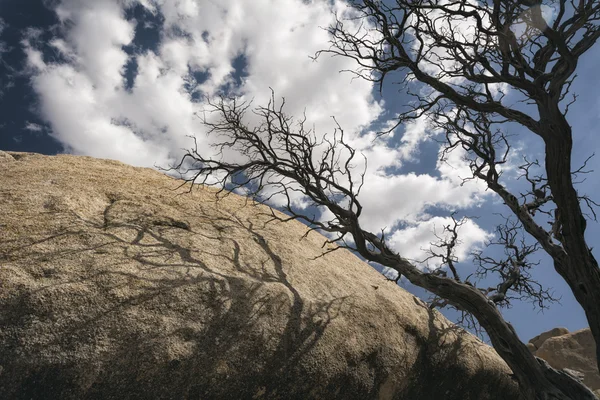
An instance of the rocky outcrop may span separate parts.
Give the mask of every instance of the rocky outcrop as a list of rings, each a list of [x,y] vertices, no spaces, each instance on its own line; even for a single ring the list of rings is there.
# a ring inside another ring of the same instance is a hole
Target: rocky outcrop
[[[407,399],[482,400],[519,399],[518,389],[507,367],[492,349],[426,307],[420,300],[387,280],[348,251],[339,249],[322,257],[324,238],[298,222],[271,222],[271,209],[235,195],[217,196],[214,190],[200,187],[188,194],[185,189],[175,190],[180,182],[153,170],[130,167],[119,162],[64,155],[49,157],[32,154],[0,152],[1,173],[0,186],[0,399]]]
[[[547,361],[550,366],[560,370],[564,370],[573,376],[580,378],[584,384],[594,391],[596,395],[600,395],[600,375],[598,371],[595,354],[596,354],[596,347],[594,339],[589,328],[579,330],[571,333],[565,328],[555,328],[550,331],[542,333],[529,341],[530,348],[535,355]]]
[[[557,327],[545,332],[544,332],[537,336],[531,339],[528,343],[530,349],[534,351],[540,348],[545,341],[550,338],[563,335],[569,333],[569,329],[562,327]]]

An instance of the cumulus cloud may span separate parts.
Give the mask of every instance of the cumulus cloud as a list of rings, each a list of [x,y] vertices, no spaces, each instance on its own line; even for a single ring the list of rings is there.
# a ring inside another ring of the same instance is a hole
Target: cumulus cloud
[[[418,261],[423,261],[429,256],[431,251],[438,254],[443,254],[444,252],[437,244],[449,238],[450,233],[443,228],[448,227],[453,227],[453,220],[449,217],[434,217],[425,221],[414,224],[409,224],[402,228],[395,231],[388,239],[391,247],[406,258]],[[485,240],[490,238],[490,235],[483,230],[472,220],[465,220],[464,224],[458,228],[459,236],[460,240],[455,248],[455,255],[458,260],[465,261],[468,257],[473,248],[481,244]],[[424,266],[428,265],[432,267],[436,266],[435,262],[430,264],[425,263]]]
[[[364,211],[361,221],[365,228],[376,231],[386,227],[393,232],[394,246],[404,251],[421,246],[420,236],[438,222],[430,213],[432,207],[449,211],[473,206],[481,202],[482,188],[474,184],[461,187],[460,174],[468,172],[460,154],[455,154],[449,162],[426,166],[419,172],[404,170],[404,163],[417,161],[420,145],[434,134],[426,120],[418,120],[403,127],[401,133],[378,139],[369,127],[385,115],[385,103],[374,99],[372,83],[338,72],[355,68],[354,62],[346,58],[322,56],[316,62],[309,57],[328,46],[328,32],[323,29],[333,22],[334,14],[349,12],[345,1],[259,0],[254,1],[238,0],[99,0],[92,2],[61,0],[53,7],[60,21],[59,33],[48,43],[61,57],[61,61],[49,61],[44,58],[37,30],[26,31],[22,42],[33,87],[39,98],[40,110],[55,136],[69,152],[119,160],[139,166],[166,166],[178,160],[184,149],[192,144],[186,135],[196,135],[200,151],[208,151],[211,141],[195,114],[205,108],[204,97],[226,92],[264,106],[273,89],[277,97],[286,97],[286,113],[299,117],[304,113],[317,134],[331,133],[335,127],[334,115],[352,144],[367,157],[365,184],[360,196]],[[136,36],[148,27],[159,30],[158,41],[152,48],[135,47]],[[483,240],[485,234],[473,223],[464,242],[467,247]],[[154,22],[128,18],[126,10],[142,6]],[[410,241],[406,225],[418,230]],[[303,206],[301,199],[296,199],[297,205]]]

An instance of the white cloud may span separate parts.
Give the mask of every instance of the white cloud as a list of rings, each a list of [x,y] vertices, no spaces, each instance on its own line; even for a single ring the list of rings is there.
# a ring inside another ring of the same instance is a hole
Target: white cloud
[[[8,51],[8,47],[5,41],[0,40],[0,62],[2,59],[3,52],[4,53]],[[0,37],[6,28],[8,25],[0,16]]]
[[[43,128],[41,125],[27,121],[25,125],[24,129],[34,132],[39,132],[43,130]]]
[[[452,211],[477,205],[480,200],[478,189],[461,187],[450,179],[440,178],[425,174],[408,173],[390,176],[375,174],[368,177],[359,198],[365,208],[361,220],[362,225],[367,229],[377,231],[383,228],[391,228],[401,221],[415,223],[422,220],[430,207],[440,207]]]
[[[409,225],[401,229],[395,231],[388,239],[389,245],[396,251],[404,257],[412,260],[423,261],[430,255],[430,251],[440,254],[444,254],[444,250],[435,245],[440,242],[440,238],[445,239],[450,237],[448,232],[443,229],[447,226],[453,227],[453,222],[451,218],[447,217],[434,217],[425,221]],[[469,253],[474,247],[479,246],[492,237],[482,229],[471,219],[465,221],[463,225],[458,227],[459,239],[454,254],[460,262],[468,259]],[[432,259],[426,264],[431,268],[435,268],[439,265],[440,259]]]
[[[451,210],[477,205],[480,200],[481,187],[475,185],[462,187],[456,177],[456,170],[441,164],[428,166],[436,175],[401,170],[405,161],[413,161],[417,158],[420,144],[433,134],[425,119],[405,125],[403,135],[398,141],[391,136],[377,140],[373,132],[358,136],[383,114],[384,104],[373,99],[373,84],[338,72],[356,67],[348,58],[323,56],[316,62],[309,57],[328,46],[329,35],[323,28],[333,22],[333,12],[343,13],[346,9],[344,1],[260,0],[253,1],[239,0],[169,0],[137,1],[99,0],[92,2],[63,0],[54,8],[61,22],[62,33],[49,43],[65,60],[61,63],[47,63],[39,49],[39,32],[32,30],[24,35],[23,46],[32,76],[32,84],[39,98],[43,118],[48,122],[56,137],[70,152],[120,160],[132,164],[146,166],[166,166],[182,157],[182,149],[193,144],[184,136],[196,134],[200,151],[207,151],[211,139],[204,136],[204,128],[194,114],[203,108],[203,103],[193,100],[192,91],[211,96],[227,86],[245,99],[254,99],[256,105],[264,105],[273,87],[276,97],[286,97],[286,113],[299,117],[306,111],[307,120],[318,134],[331,133],[335,126],[334,115],[344,130],[347,139],[369,158],[364,187],[359,198],[365,207],[361,222],[365,228],[375,231],[387,226],[390,230],[400,223],[408,223],[420,232],[429,229],[436,220],[427,214],[431,206]],[[164,20],[156,50],[137,50],[130,56],[123,48],[131,45],[137,31],[147,24],[143,21],[125,20],[125,8],[139,3],[152,14],[160,14]],[[246,63],[243,79],[237,87],[234,78],[234,61],[242,55]],[[131,89],[126,86],[126,65],[132,61],[138,65]],[[464,163],[457,154],[452,160],[454,168],[464,172]],[[194,82],[193,73],[204,73],[207,77],[206,82]],[[413,246],[419,246],[418,235],[413,238]],[[401,236],[393,236],[401,247]],[[299,196],[294,202],[303,205]]]

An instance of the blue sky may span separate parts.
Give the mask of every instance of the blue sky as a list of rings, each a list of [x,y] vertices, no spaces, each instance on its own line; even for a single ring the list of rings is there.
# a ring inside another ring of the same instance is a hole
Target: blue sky
[[[289,114],[300,116],[303,111],[321,134],[333,130],[332,114],[368,159],[367,182],[360,198],[366,209],[360,223],[375,233],[387,227],[391,245],[405,257],[420,259],[424,254],[421,249],[427,247],[454,211],[467,216],[478,216],[461,229],[463,244],[459,250],[464,272],[472,269],[467,252],[483,245],[498,219],[493,213],[508,211],[481,183],[459,185],[469,169],[457,153],[445,164],[438,161],[439,146],[425,122],[398,127],[393,137],[373,142],[373,126],[389,120],[408,100],[394,85],[385,86],[382,94],[369,83],[338,72],[355,67],[350,60],[325,56],[314,62],[309,57],[327,46],[328,35],[322,28],[332,22],[332,11],[344,12],[345,2],[286,0],[225,0],[218,2],[207,0],[109,0],[83,1],[1,0],[0,5],[0,149],[51,154],[68,153],[115,159],[138,166],[166,166],[177,160],[192,143],[185,135],[196,135],[206,150],[210,142],[194,112],[202,110],[204,98],[225,91],[264,103],[273,87],[277,96],[285,96]],[[541,314],[528,303],[517,303],[504,314],[525,341],[543,331],[560,325],[575,330],[587,326],[583,313],[548,261],[540,252],[541,263],[533,275],[547,287],[552,287],[563,300]],[[600,63],[600,46],[596,46],[581,61],[573,90],[579,97],[568,117],[575,132],[574,167],[598,149],[599,102],[597,68]],[[512,126],[507,128],[516,136],[514,158],[516,164],[522,155],[543,159],[543,145],[529,133]],[[577,190],[599,200],[600,188],[597,174],[591,172]],[[598,223],[588,223],[589,245],[595,247],[600,233]],[[516,192],[521,184],[509,170],[506,184]],[[400,285],[419,295],[423,292],[405,282]],[[589,162],[589,169],[598,170],[598,157]]]

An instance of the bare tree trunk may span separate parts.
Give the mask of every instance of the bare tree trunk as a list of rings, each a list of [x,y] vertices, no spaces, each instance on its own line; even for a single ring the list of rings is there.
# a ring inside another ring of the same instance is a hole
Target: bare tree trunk
[[[545,161],[548,180],[558,212],[556,218],[558,225],[556,231],[559,240],[564,248],[564,254],[553,256],[555,270],[567,282],[575,297],[584,310],[593,336],[597,345],[596,350],[597,365],[600,371],[600,323],[600,269],[597,261],[588,247],[585,238],[586,221],[581,210],[580,199],[573,185],[571,168],[572,140],[572,131],[563,114],[558,109],[555,105],[551,111],[540,108],[541,119],[550,129],[543,134],[546,147],[546,157]]]
[[[487,333],[494,348],[512,370],[516,379],[519,383],[525,399],[530,400],[597,400],[596,396],[584,385],[565,373],[555,370],[542,360],[536,358],[527,347],[518,337],[513,327],[504,320],[496,306],[492,303],[477,289],[467,284],[456,282],[449,283],[447,278],[438,277],[431,274],[422,274],[407,266],[396,265],[411,283],[424,288],[439,296],[450,300],[463,309],[473,314]]]

